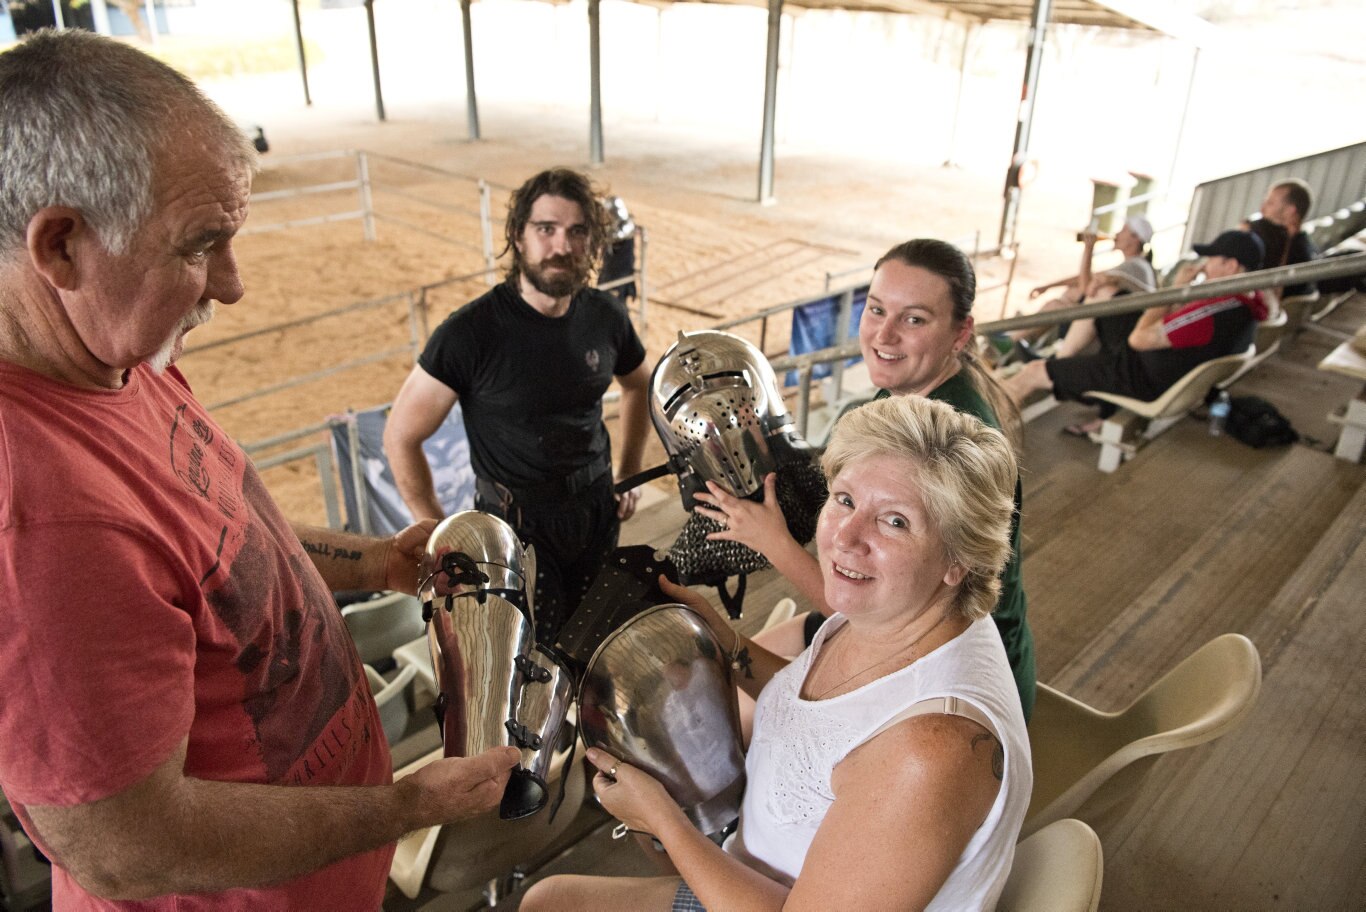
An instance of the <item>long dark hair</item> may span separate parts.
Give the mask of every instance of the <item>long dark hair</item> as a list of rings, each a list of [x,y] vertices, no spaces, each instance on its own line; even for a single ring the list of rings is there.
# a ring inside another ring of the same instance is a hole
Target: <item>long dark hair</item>
[[[515,280],[521,272],[521,254],[517,245],[529,220],[533,205],[541,196],[549,195],[563,198],[580,205],[588,230],[587,252],[591,266],[595,269],[599,266],[610,237],[611,229],[607,212],[599,200],[600,194],[585,175],[567,168],[555,168],[538,173],[514,191],[509,200],[507,217],[505,223],[505,247],[500,255],[511,253],[512,259],[508,272],[508,280]]]
[[[875,270],[890,260],[929,271],[945,280],[949,287],[954,323],[960,324],[971,316],[977,285],[975,273],[971,260],[958,247],[938,239],[918,238],[895,245],[876,262]],[[966,346],[958,355],[961,365],[974,389],[987,400],[1012,446],[1018,454],[1022,447],[1023,423],[1018,407],[972,350],[973,346]]]

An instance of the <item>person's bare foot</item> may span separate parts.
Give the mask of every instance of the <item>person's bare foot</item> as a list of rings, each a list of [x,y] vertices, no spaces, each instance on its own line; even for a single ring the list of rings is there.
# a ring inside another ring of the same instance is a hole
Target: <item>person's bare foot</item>
[[[1033,394],[1041,390],[1051,390],[1052,383],[1047,374],[1046,361],[1040,360],[1026,363],[1018,372],[1002,381],[1002,387],[1018,407],[1023,407]]]
[[[1103,425],[1103,419],[1098,417],[1088,421],[1065,426],[1062,430],[1067,435],[1089,439],[1090,435],[1099,431]]]

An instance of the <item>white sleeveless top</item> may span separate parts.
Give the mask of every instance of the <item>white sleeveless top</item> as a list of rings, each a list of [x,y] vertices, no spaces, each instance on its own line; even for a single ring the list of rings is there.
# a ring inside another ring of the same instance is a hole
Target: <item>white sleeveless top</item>
[[[818,702],[798,696],[816,654],[846,619],[837,613],[818,631],[812,646],[773,678],[758,697],[752,742],[746,758],[747,782],[737,831],[726,844],[727,850],[769,877],[790,886],[798,877],[812,840],[834,798],[831,782],[834,766],[905,710],[926,700],[955,696],[971,706],[966,715],[984,715],[1004,747],[1005,769],[1001,787],[987,817],[971,839],[950,876],[927,909],[932,910],[992,910],[1008,876],[1032,789],[1031,755],[1018,693],[998,632],[989,616],[973,622],[962,634],[907,667],[845,694]]]

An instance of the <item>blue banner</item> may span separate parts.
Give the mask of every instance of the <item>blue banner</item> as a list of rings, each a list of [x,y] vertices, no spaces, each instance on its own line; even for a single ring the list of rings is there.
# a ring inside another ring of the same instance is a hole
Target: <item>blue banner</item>
[[[837,344],[836,336],[840,296],[834,296],[794,308],[791,332],[790,353],[794,355],[825,349]],[[850,316],[849,339],[856,339],[868,291],[867,286],[854,290]],[[812,379],[821,379],[830,375],[832,365],[828,363],[814,366]],[[785,386],[793,386],[798,383],[796,370],[787,372],[784,382]],[[856,364],[861,358],[855,357],[847,360],[846,365]]]
[[[348,418],[356,423],[360,466],[363,475],[371,534],[382,536],[392,534],[412,523],[411,514],[398,493],[392,472],[383,451],[382,440],[389,407],[385,406],[355,413]],[[437,498],[447,516],[459,511],[473,509],[475,477],[470,464],[469,445],[463,425],[461,408],[457,402],[443,423],[422,446],[432,473]],[[349,530],[356,531],[360,529],[356,492],[351,469],[350,439],[346,422],[339,422],[333,426],[332,441],[342,480],[342,491]]]

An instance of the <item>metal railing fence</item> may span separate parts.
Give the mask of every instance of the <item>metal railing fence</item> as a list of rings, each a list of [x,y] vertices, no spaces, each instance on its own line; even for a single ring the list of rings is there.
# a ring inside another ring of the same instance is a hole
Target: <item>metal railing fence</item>
[[[976,330],[980,335],[1020,329],[1043,328],[1074,320],[1137,312],[1153,307],[1344,276],[1366,274],[1366,252],[1264,270],[1177,288],[1163,289],[1152,293],[1127,295],[1117,299],[991,321],[977,325]],[[799,379],[797,410],[794,416],[800,432],[806,434],[809,412],[810,378],[816,365],[842,361],[860,354],[858,340],[808,353],[771,359],[775,372],[796,371]]]
[[[484,261],[483,275],[490,286],[496,282],[496,260],[492,223],[491,182],[427,164],[364,150],[336,150],[277,158],[271,162],[274,167],[347,159],[354,160],[355,177],[347,180],[327,181],[253,193],[250,201],[255,204],[356,190],[358,209],[250,225],[239,233],[245,236],[346,221],[361,221],[364,241],[371,242],[376,239],[376,222],[391,223],[449,244],[479,253]],[[470,184],[474,189],[475,201],[469,206],[447,204],[423,195],[414,194],[394,183],[376,180],[372,173],[371,162],[383,162],[392,166],[425,173],[455,184]],[[478,244],[438,232],[377,208],[375,201],[376,192],[430,209],[474,220],[478,225]]]
[[[239,344],[270,335],[364,312],[403,304],[407,309],[408,338],[405,344],[362,354],[329,366],[215,401],[205,407],[211,411],[235,406],[309,384],[354,369],[405,354],[415,360],[431,331],[429,315],[435,296],[479,280],[492,287],[498,281],[498,267],[493,245],[491,189],[510,190],[510,188],[422,163],[360,150],[346,150],[299,155],[274,160],[274,166],[352,159],[357,173],[353,179],[312,183],[253,194],[252,203],[317,197],[350,190],[357,192],[358,209],[255,224],[240,234],[263,234],[344,221],[361,221],[365,241],[374,241],[376,222],[387,222],[481,254],[485,266],[479,270],[372,299],[353,302],[315,314],[284,321],[186,348],[183,357]],[[339,416],[317,424],[241,445],[260,470],[311,460],[319,477],[327,522],[336,528],[342,525],[338,467],[333,459],[330,434],[348,416]],[[370,164],[375,160],[474,185],[477,190],[477,209],[445,205],[373,179]],[[435,232],[375,208],[376,192],[477,220],[479,243],[475,244]],[[606,291],[635,282],[637,304],[635,312],[640,332],[645,333],[649,307],[648,258],[648,230],[637,224],[636,270],[630,275],[596,286]],[[326,432],[328,439],[279,452],[280,448],[304,441]],[[611,403],[619,397],[613,390],[604,398]],[[357,466],[351,466],[354,481]]]

